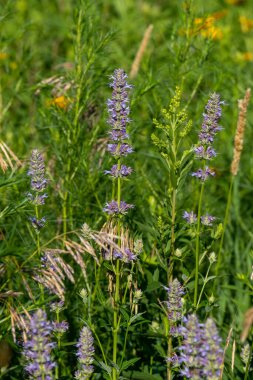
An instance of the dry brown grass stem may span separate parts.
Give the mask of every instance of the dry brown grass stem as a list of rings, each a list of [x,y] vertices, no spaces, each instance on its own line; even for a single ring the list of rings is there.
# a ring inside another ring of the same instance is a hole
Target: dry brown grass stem
[[[246,340],[249,334],[251,328],[253,324],[253,307],[252,307],[245,313],[244,317],[243,330],[240,337],[241,342],[244,343]]]
[[[234,142],[234,147],[233,160],[231,166],[231,172],[233,176],[237,176],[239,166],[242,149],[243,149],[244,135],[246,123],[246,115],[249,102],[251,94],[251,90],[249,87],[246,91],[244,98],[238,101],[239,114],[238,119],[236,132]]]
[[[0,141],[0,166],[3,172],[5,172],[9,167],[13,170],[15,167],[21,166],[21,162],[8,146],[2,141]]]
[[[16,329],[17,329],[22,331],[22,335],[24,342],[27,340],[27,333],[29,329],[28,324],[29,319],[30,321],[30,316],[27,310],[23,307],[22,306],[23,311],[22,313],[18,313],[14,308],[10,307],[9,312],[10,312],[11,324],[11,329],[14,342],[16,342]],[[26,315],[21,315],[24,314]]]
[[[129,77],[132,79],[136,77],[138,73],[140,66],[140,64],[142,59],[148,43],[150,39],[153,28],[153,25],[149,25],[147,29],[146,29],[142,40],[136,55],[131,67],[130,73]]]
[[[223,353],[223,358],[221,366],[221,370],[219,378],[219,380],[222,380],[224,368],[225,356],[227,350],[230,343],[231,338],[233,329],[233,327],[231,327],[228,334],[226,341],[226,343]]]
[[[235,358],[236,346],[236,342],[234,339],[232,347],[232,352],[231,365],[231,369],[233,373],[234,370]]]

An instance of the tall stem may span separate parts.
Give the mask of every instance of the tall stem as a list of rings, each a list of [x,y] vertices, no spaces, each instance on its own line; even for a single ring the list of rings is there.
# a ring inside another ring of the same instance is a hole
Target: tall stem
[[[195,264],[195,277],[194,296],[194,306],[196,310],[198,298],[198,286],[199,268],[199,264],[200,244],[200,230],[201,222],[200,224],[201,218],[202,203],[204,188],[204,181],[202,181],[201,187],[199,200],[198,207],[197,224],[196,239]]]
[[[226,207],[224,222],[219,247],[217,262],[215,274],[217,278],[218,275],[221,264],[221,257],[224,239],[226,229],[228,221],[232,198],[232,193],[234,181],[234,176],[231,176],[230,185],[227,202]]]
[[[176,194],[177,192],[175,188],[173,188],[172,196],[172,200],[171,219],[171,240],[170,244],[171,244],[170,250],[170,254],[168,266],[168,286],[171,281],[172,281],[173,273],[174,256],[175,252],[175,228],[176,208]]]
[[[115,277],[115,288],[114,301],[113,322],[113,362],[116,366],[117,362],[117,356],[118,336],[119,325],[118,322],[118,310],[119,298],[120,276],[120,261],[118,258],[116,262]],[[121,179],[122,178],[118,177],[117,182],[117,199],[118,207],[120,207],[121,195]],[[114,367],[112,371],[113,379],[113,380],[117,380],[117,369]],[[121,162],[119,157],[117,163],[118,170],[120,170]],[[118,236],[120,239],[120,221],[118,221]]]

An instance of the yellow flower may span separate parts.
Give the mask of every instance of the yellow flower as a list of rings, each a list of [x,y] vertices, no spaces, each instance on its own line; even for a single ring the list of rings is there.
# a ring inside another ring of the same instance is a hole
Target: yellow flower
[[[240,16],[239,20],[241,25],[241,28],[242,32],[246,33],[253,29],[253,19],[248,19],[248,18],[244,16]]]
[[[8,58],[8,54],[4,52],[0,52],[0,60],[4,60],[4,59]]]
[[[222,32],[221,28],[215,25],[214,24],[216,20],[224,16],[227,13],[224,11],[222,12],[218,12],[206,18],[197,18],[194,20],[195,28],[190,33],[199,34],[205,38],[209,38],[214,40],[218,40],[222,38]]]
[[[238,52],[236,55],[237,60],[239,61],[252,62],[253,60],[253,53],[251,52]]]
[[[56,97],[48,102],[48,105],[53,105],[58,107],[62,109],[66,109],[69,104],[70,104],[70,100],[66,97],[64,95]]]
[[[243,3],[244,3],[245,0],[225,0],[227,4],[232,5],[239,5]]]

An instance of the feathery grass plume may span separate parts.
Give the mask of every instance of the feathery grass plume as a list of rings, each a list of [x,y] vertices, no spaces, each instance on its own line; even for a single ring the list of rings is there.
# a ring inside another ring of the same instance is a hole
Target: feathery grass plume
[[[81,331],[79,341],[77,344],[78,351],[77,354],[79,366],[79,371],[78,369],[75,373],[75,378],[79,380],[88,380],[92,374],[94,370],[93,367],[94,355],[95,351],[94,346],[94,340],[92,334],[92,333],[88,327],[84,326]]]
[[[38,379],[53,380],[53,370],[56,365],[52,359],[51,352],[55,345],[50,339],[52,334],[53,328],[51,322],[48,321],[46,314],[43,310],[39,309],[32,316],[30,322],[28,336],[28,340],[24,344],[24,355],[26,359],[27,363],[25,367],[26,372],[28,373],[29,379]]]
[[[17,167],[21,166],[21,162],[20,161],[10,148],[2,141],[0,141],[0,149],[2,153],[0,153],[0,167],[4,173],[8,168],[9,166],[12,170],[15,168],[15,164]]]
[[[61,255],[69,252],[58,249],[47,249],[44,253],[41,259],[42,263],[42,268],[36,271],[38,272],[32,276],[39,284],[48,289],[50,293],[57,295],[60,299],[64,301],[65,297],[65,286],[64,281],[67,279],[73,283],[75,282],[74,276],[74,271],[72,267],[64,261]]]
[[[150,39],[153,28],[153,26],[151,23],[145,31],[144,35],[134,60],[132,64],[129,76],[132,79],[134,79],[137,75],[138,74],[141,62],[142,59],[148,43]]]
[[[142,250],[142,242],[138,240],[134,242],[130,235],[128,229],[122,225],[119,227],[113,220],[109,220],[104,226],[101,231],[101,235],[104,239],[102,245],[100,245],[102,255],[105,260],[112,260],[119,259],[126,263],[130,262],[135,261]]]
[[[246,124],[246,115],[248,106],[250,99],[251,94],[251,90],[249,87],[246,91],[244,98],[238,101],[239,114],[238,119],[236,132],[234,141],[234,145],[233,160],[231,164],[231,175],[236,176],[238,172],[241,154],[243,147],[244,139],[244,135]]]

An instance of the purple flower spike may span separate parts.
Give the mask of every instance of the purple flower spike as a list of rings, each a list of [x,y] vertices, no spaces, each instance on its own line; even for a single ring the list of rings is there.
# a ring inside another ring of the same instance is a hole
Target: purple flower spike
[[[85,326],[84,326],[82,330],[81,330],[79,342],[78,341],[77,346],[78,350],[77,355],[80,368],[79,370],[75,372],[75,379],[82,380],[88,380],[92,374],[94,370],[93,368],[94,354],[95,350],[94,349],[94,340],[91,332],[89,328]]]
[[[180,331],[183,337],[182,344],[180,348],[181,353],[179,361],[184,364],[182,370],[180,371],[181,375],[187,378],[197,380],[202,380],[202,363],[201,359],[202,353],[201,349],[202,345],[202,331],[203,325],[199,323],[198,319],[196,315],[191,315],[184,319],[185,325],[180,328]]]
[[[184,211],[183,216],[183,217],[187,222],[188,224],[192,224],[196,223],[197,219],[197,215],[192,211],[190,212]]]
[[[106,212],[110,215],[117,214],[126,214],[128,210],[129,209],[134,208],[134,205],[129,204],[125,203],[127,202],[121,201],[119,206],[118,203],[118,202],[113,200],[112,202],[106,203],[104,210]]]
[[[45,169],[44,160],[40,152],[36,149],[32,151],[32,152],[30,160],[30,167],[28,173],[28,174],[31,178],[31,187],[33,191],[37,192],[41,192],[45,190],[48,181],[45,178]]]
[[[201,131],[199,135],[199,140],[198,144],[194,149],[195,154],[197,159],[208,161],[212,160],[217,154],[216,153],[212,146],[214,139],[215,135],[222,129],[218,123],[221,116],[221,106],[224,102],[220,101],[220,94],[213,93],[210,97],[206,106],[205,109],[206,112],[203,115],[203,122],[201,127]],[[204,181],[206,180],[209,175],[214,175],[207,166],[204,170],[200,169],[192,175]]]
[[[223,360],[223,351],[221,348],[221,339],[218,333],[217,328],[213,320],[210,317],[206,322],[204,328],[203,337],[202,360],[201,360],[203,367],[203,375],[208,379],[212,379],[216,380],[220,379],[221,367]]]
[[[114,164],[109,172],[107,169],[104,173],[116,178],[121,177],[125,177],[129,176],[132,172],[132,168],[125,165],[120,166],[120,168],[119,169],[117,164],[115,166]]]
[[[47,320],[46,313],[40,309],[36,312],[35,312],[31,319],[29,328],[28,333],[28,340],[24,344],[24,355],[28,363],[25,367],[30,379],[38,379],[53,380],[53,369],[55,368],[55,364],[52,360],[51,355],[52,348],[56,345],[50,341],[50,337],[52,333],[52,324]]]
[[[127,83],[127,76],[123,69],[116,69],[113,76],[111,77],[112,81],[109,86],[112,88],[112,95],[111,99],[108,99],[107,104],[109,116],[108,122],[111,127],[109,134],[111,141],[107,146],[108,152],[117,160],[117,164],[112,166],[111,170],[106,170],[104,173],[116,178],[128,177],[132,172],[132,168],[121,164],[121,158],[126,156],[133,152],[133,148],[128,142],[127,126],[130,122],[129,115],[130,111],[129,104],[128,90],[133,87]],[[135,207],[121,200],[119,205],[115,200],[105,204],[104,211],[111,215],[126,214],[129,209]]]
[[[181,375],[189,379],[204,380],[202,379],[219,380],[221,371],[221,367],[223,360],[223,351],[221,348],[221,339],[218,333],[217,328],[214,322],[210,317],[205,324],[200,324],[196,315],[191,315],[184,319],[184,325],[180,329],[183,340],[180,349],[181,354],[180,355],[179,362],[184,364],[182,370],[180,371]]]
[[[199,179],[203,181],[206,181],[209,176],[214,176],[215,174],[215,172],[213,170],[206,166],[204,170],[202,169],[198,169],[197,172],[193,172],[192,175],[193,176],[194,176]]]
[[[168,313],[168,318],[170,322],[174,323],[182,319],[182,296],[184,295],[184,291],[182,286],[178,280],[176,279],[175,279],[170,283],[168,288],[164,288],[167,290],[168,294],[168,301],[166,302],[166,306]]]
[[[215,221],[216,218],[210,215],[206,214],[207,215],[201,216],[201,223],[204,225],[208,226],[212,226],[214,221]]]
[[[126,129],[126,127],[129,122],[130,121],[128,117],[129,113],[129,105],[128,92],[127,90],[133,88],[126,82],[127,76],[123,69],[116,69],[113,76],[111,77],[112,81],[110,85],[113,90],[112,94],[112,98],[108,100],[107,104],[108,108],[109,118],[108,122],[112,127],[114,129],[119,130]]]

